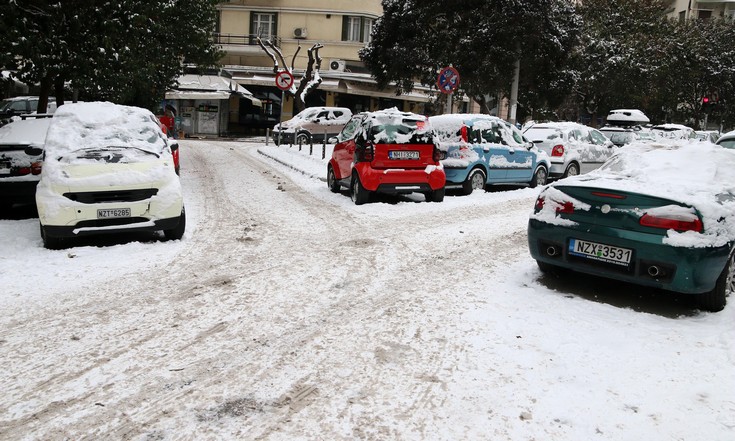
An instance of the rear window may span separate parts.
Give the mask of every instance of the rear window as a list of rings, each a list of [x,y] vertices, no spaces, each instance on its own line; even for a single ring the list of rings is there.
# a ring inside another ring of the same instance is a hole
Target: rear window
[[[372,141],[376,143],[387,144],[433,144],[433,137],[428,122],[406,118],[400,121],[393,120],[385,124],[375,124],[370,127],[369,132],[369,136]]]
[[[527,138],[533,141],[540,140],[555,140],[562,139],[562,133],[556,129],[542,128],[531,128],[524,133]]]

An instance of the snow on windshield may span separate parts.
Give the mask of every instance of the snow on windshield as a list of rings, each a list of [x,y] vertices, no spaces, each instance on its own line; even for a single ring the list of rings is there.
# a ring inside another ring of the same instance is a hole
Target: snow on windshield
[[[98,149],[112,146],[121,148],[130,147],[160,155],[166,147],[165,137],[155,117],[150,111],[135,107],[117,105],[107,102],[92,102],[66,104],[57,110],[49,127],[46,141],[47,159],[56,160],[76,150],[93,148]]]
[[[370,136],[375,143],[390,144],[416,144],[433,143],[432,130],[427,118],[421,115],[398,111],[395,107],[390,109],[367,114],[367,121],[370,127]]]

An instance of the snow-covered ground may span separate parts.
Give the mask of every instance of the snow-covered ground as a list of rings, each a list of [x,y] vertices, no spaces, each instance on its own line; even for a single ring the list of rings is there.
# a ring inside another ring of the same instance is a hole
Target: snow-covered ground
[[[332,194],[322,180],[327,173],[319,144],[310,158],[295,148],[239,142],[182,140],[182,176],[189,224],[183,241],[159,242],[148,236],[128,238],[131,242],[87,241],[63,251],[43,250],[36,219],[0,220],[0,439],[379,439],[430,440],[484,439],[511,440],[735,440],[735,301],[718,314],[697,312],[680,296],[582,276],[572,280],[543,276],[528,255],[525,228],[538,189],[514,188],[447,197],[443,203],[425,203],[422,196],[381,199],[377,202],[355,207],[346,193]]]

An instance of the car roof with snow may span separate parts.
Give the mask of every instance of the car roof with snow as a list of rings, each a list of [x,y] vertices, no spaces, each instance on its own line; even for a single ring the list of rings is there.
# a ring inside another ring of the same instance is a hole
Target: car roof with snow
[[[608,123],[622,124],[626,125],[631,124],[646,124],[650,122],[649,118],[640,110],[636,109],[616,109],[609,112],[607,118]]]
[[[0,145],[29,145],[37,147],[41,147],[44,145],[47,131],[52,118],[30,118],[28,119],[15,120],[1,127],[0,128]]]

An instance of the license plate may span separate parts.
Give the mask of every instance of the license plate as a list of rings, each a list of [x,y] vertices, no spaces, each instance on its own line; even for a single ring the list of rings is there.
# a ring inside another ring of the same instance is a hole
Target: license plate
[[[571,239],[569,245],[569,254],[589,259],[618,265],[627,266],[630,262],[632,255],[632,249],[618,247],[575,239]]]
[[[98,209],[97,214],[98,218],[102,219],[107,218],[118,218],[131,217],[131,208],[119,208],[117,209]]]
[[[418,160],[420,156],[419,151],[389,151],[389,158],[396,160],[405,160],[403,159],[412,160]]]

